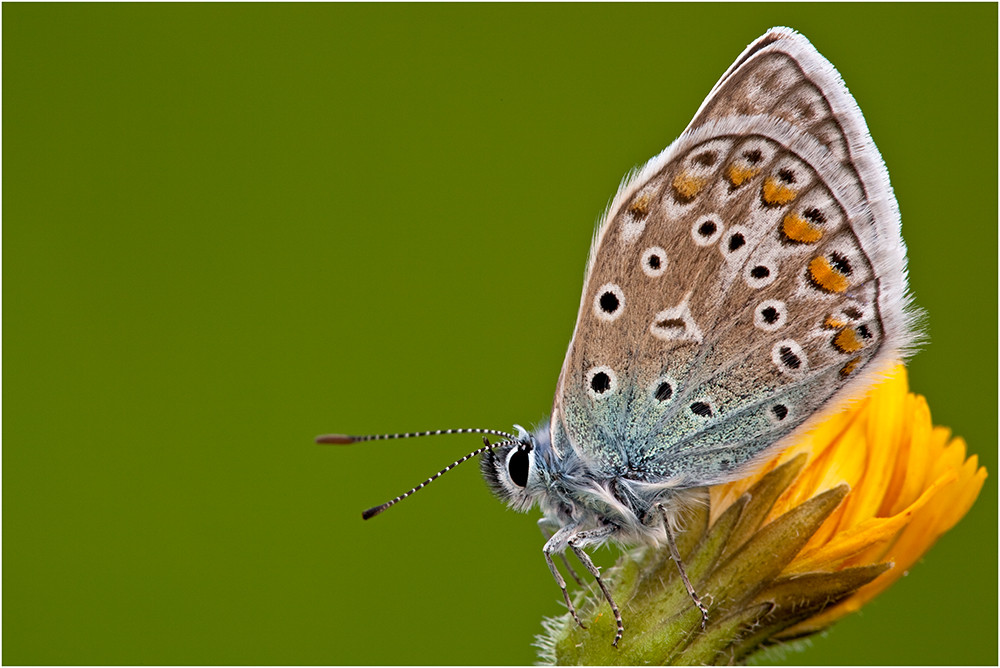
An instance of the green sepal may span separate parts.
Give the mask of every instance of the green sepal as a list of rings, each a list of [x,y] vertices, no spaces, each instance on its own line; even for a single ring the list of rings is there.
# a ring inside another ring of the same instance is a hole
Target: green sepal
[[[752,631],[733,643],[730,657],[731,661],[741,661],[756,651],[770,639],[779,639],[783,631],[809,618],[830,606],[835,605],[891,568],[892,564],[884,563],[845,569],[841,571],[812,573],[777,578],[771,585],[758,594],[750,605],[769,603],[773,606],[769,613],[758,621]]]
[[[727,607],[737,604],[755,594],[777,576],[802,548],[822,523],[839,504],[849,491],[848,485],[844,484],[814,497],[777,518],[759,530],[727,561],[723,562],[712,574],[703,589],[714,597],[713,605]]]
[[[743,545],[760,527],[770,512],[777,500],[799,474],[808,459],[804,452],[773,470],[752,486],[746,493],[750,498],[739,518],[739,522],[734,528],[723,556],[728,557]]]

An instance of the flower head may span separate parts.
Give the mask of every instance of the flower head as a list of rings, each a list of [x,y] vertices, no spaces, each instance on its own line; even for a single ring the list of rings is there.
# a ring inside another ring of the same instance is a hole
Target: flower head
[[[586,631],[561,618],[546,621],[548,633],[539,639],[544,659],[555,663],[622,664],[729,663],[742,660],[765,645],[814,633],[863,605],[898,579],[971,508],[987,475],[974,456],[966,458],[965,442],[942,427],[933,427],[925,398],[909,393],[905,368],[898,366],[864,398],[817,427],[745,479],[708,489],[706,505],[691,510],[677,542],[689,577],[709,607],[710,623],[702,631],[699,612],[691,603],[666,549],[640,548],[625,554],[610,574],[616,600],[621,601],[629,630],[618,650],[607,640],[611,622],[602,615],[602,597],[588,592],[577,606],[590,622]]]

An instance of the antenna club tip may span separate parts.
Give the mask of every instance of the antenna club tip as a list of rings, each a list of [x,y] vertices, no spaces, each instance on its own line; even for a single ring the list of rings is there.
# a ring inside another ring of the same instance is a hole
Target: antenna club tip
[[[318,436],[314,439],[317,444],[351,444],[355,442],[355,438],[353,436],[341,434],[327,434]]]
[[[379,506],[373,507],[363,511],[362,513],[362,517],[364,520],[368,520],[384,511],[388,506],[384,504]]]

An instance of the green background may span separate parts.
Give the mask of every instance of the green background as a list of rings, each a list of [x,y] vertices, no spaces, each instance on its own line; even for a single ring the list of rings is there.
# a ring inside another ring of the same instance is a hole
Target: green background
[[[864,111],[887,162],[900,203],[916,301],[929,312],[930,344],[912,361],[912,386],[929,398],[935,419],[966,438],[992,473],[973,511],[888,593],[787,661],[798,663],[995,663],[997,659],[997,5],[185,5],[3,5],[3,403],[3,663],[530,664],[540,618],[562,611],[532,517],[513,514],[489,496],[474,465],[466,465],[378,520],[362,523],[359,512],[406,489],[480,443],[472,436],[333,449],[310,443],[316,433],[531,424],[545,416],[573,324],[592,225],[627,169],[652,157],[680,133],[712,85],[748,43],[774,24],[800,29],[838,67]]]

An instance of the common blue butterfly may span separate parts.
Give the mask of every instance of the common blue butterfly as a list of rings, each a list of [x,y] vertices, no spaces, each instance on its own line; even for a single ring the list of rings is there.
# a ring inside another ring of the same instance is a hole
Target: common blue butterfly
[[[545,558],[571,612],[576,615],[553,556],[572,550],[601,586],[617,620],[616,645],[624,630],[622,616],[584,548],[606,542],[666,545],[674,557],[694,603],[708,614],[686,577],[674,543],[679,511],[704,487],[745,476],[762,460],[868,385],[880,370],[905,356],[916,340],[915,314],[907,288],[905,252],[898,209],[883,162],[860,110],[835,69],[804,37],[787,28],[774,28],[750,45],[720,79],[678,140],[625,179],[599,224],[591,248],[578,318],[558,382],[551,417],[532,432],[465,429],[373,436],[327,435],[316,440],[336,444],[447,433],[481,433],[485,444],[401,496],[363,513],[368,520],[469,458],[482,454],[481,469],[493,492],[518,511],[541,507]]]

